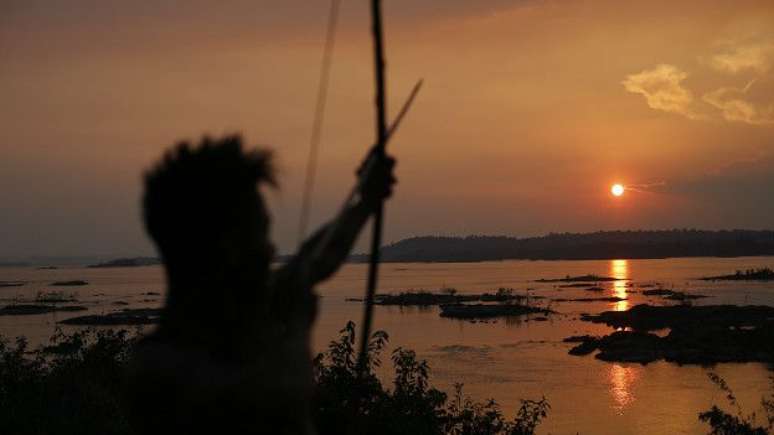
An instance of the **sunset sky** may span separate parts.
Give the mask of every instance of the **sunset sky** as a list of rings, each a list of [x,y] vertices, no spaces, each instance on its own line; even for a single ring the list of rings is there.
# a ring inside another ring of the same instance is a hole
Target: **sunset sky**
[[[385,240],[389,242],[413,235],[505,234],[519,236],[608,229],[719,228],[773,228],[774,213],[774,1],[692,1],[384,0],[389,102],[393,114],[420,76],[426,85],[389,148],[398,160],[396,195],[387,205]],[[275,148],[281,189],[267,192],[273,211],[273,237],[283,254],[293,250],[329,1],[191,1],[3,0],[0,11],[0,260],[37,255],[141,255],[154,253],[140,221],[141,175],[175,140],[242,131],[247,142]],[[373,139],[373,74],[368,3],[343,0],[312,215],[315,225],[332,216],[354,181],[354,171]],[[623,197],[610,195],[614,182],[628,187]]]

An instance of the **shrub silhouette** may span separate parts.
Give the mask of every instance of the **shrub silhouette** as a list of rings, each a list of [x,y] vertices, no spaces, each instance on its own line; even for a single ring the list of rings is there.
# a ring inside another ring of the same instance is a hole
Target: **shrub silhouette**
[[[774,426],[774,393],[761,399],[761,408],[765,421],[764,425],[759,425],[757,412],[745,414],[738,402],[732,390],[722,378],[714,373],[709,373],[708,378],[726,394],[726,400],[736,411],[735,415],[727,412],[715,405],[709,410],[699,414],[699,419],[710,425],[711,429],[708,435],[770,435]],[[774,376],[771,384],[774,388]]]
[[[376,331],[370,338],[368,366],[364,376],[358,376],[355,342],[355,323],[349,322],[341,332],[340,337],[329,344],[327,351],[318,355],[313,362],[316,388],[313,404],[318,431],[322,434],[361,433],[378,434],[446,434],[463,435],[494,434],[531,435],[550,409],[547,400],[524,401],[514,419],[508,421],[495,401],[476,402],[463,394],[462,384],[456,384],[452,399],[430,384],[430,366],[411,350],[398,347],[390,354],[395,373],[390,388],[385,388],[375,372],[382,367],[381,353],[385,350],[389,337],[385,331]],[[99,330],[87,329],[68,334],[58,330],[46,345],[31,350],[26,339],[20,337],[13,343],[0,338],[0,418],[4,434],[93,434],[132,435],[126,412],[126,376],[130,357],[137,340],[137,334],[124,330]]]
[[[19,337],[13,345],[4,339],[0,340],[0,417],[3,433],[16,434],[125,434],[130,433],[123,406],[124,374],[133,340],[127,331],[99,330],[84,330],[68,335],[58,331],[46,347],[30,350],[26,339]]]
[[[381,366],[381,355],[390,337],[383,331],[374,332],[369,341],[369,365],[364,376],[358,377],[354,346],[356,339],[354,322],[348,322],[337,340],[331,342],[327,351],[318,355],[313,363],[317,389],[314,402],[314,411],[318,430],[323,434],[354,433],[387,434],[445,434],[466,435],[489,434],[530,435],[551,409],[545,398],[538,401],[525,400],[513,420],[508,421],[495,401],[476,402],[463,394],[463,384],[456,384],[454,397],[449,402],[447,394],[430,385],[430,367],[426,361],[418,359],[414,351],[398,347],[392,353],[391,359],[394,367],[394,376],[391,389],[385,388],[373,370]]]

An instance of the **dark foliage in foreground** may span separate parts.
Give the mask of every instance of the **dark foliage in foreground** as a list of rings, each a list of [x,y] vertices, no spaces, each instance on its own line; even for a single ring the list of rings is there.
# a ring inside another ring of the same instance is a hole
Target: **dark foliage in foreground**
[[[129,434],[129,426],[123,411],[124,370],[128,361],[133,340],[126,331],[108,331],[83,331],[68,335],[57,333],[51,340],[49,346],[30,351],[25,338],[18,338],[14,344],[0,339],[0,419],[3,434]]]
[[[373,334],[369,346],[371,358],[367,373],[362,380],[356,376],[355,327],[350,321],[338,340],[330,342],[328,351],[315,358],[315,378],[318,384],[314,405],[315,416],[320,433],[362,433],[383,434],[406,433],[470,435],[508,434],[521,435],[532,434],[550,408],[545,398],[538,401],[524,400],[514,419],[507,420],[495,401],[475,402],[463,394],[461,384],[457,384],[451,398],[429,384],[429,368],[426,362],[418,359],[413,351],[399,348],[393,351],[394,376],[391,388],[385,388],[373,371],[381,366],[380,356],[387,343],[387,334],[381,331]],[[131,434],[122,401],[125,385],[125,371],[135,340],[127,330],[84,330],[68,335],[58,332],[46,346],[31,350],[23,337],[12,343],[0,339],[0,419],[3,434]],[[709,435],[771,435],[774,428],[774,395],[762,398],[760,412],[748,414],[743,412],[729,386],[718,375],[710,374],[710,379],[723,390],[729,403],[737,411],[732,414],[716,406],[698,415],[700,419],[711,427]]]
[[[457,384],[451,402],[445,393],[431,386],[429,382],[429,367],[426,361],[418,360],[414,351],[398,348],[393,351],[391,357],[394,367],[394,377],[391,389],[384,388],[373,370],[381,366],[380,356],[388,340],[388,335],[381,330],[373,334],[369,343],[369,364],[366,376],[358,377],[355,344],[355,325],[350,321],[341,332],[339,340],[330,342],[328,351],[315,358],[315,378],[318,388],[315,404],[315,415],[320,432],[324,434],[357,433],[382,434],[495,434],[524,435],[533,434],[540,421],[545,418],[550,407],[545,397],[538,401],[524,400],[514,419],[508,421],[494,400],[476,403],[462,394],[462,384]]]
[[[714,373],[708,373],[710,380],[718,386],[726,395],[726,400],[736,411],[735,415],[726,412],[715,405],[709,410],[699,414],[699,419],[712,427],[708,435],[772,435],[774,428],[774,393],[761,399],[761,412],[764,422],[760,425],[757,411],[750,414],[744,413],[733,392],[724,380]],[[774,386],[774,378],[772,378],[772,386]]]
[[[394,377],[391,388],[385,388],[373,371],[381,366],[380,356],[389,339],[385,332],[375,332],[371,338],[369,367],[362,379],[357,376],[354,323],[349,322],[339,340],[331,342],[328,351],[315,358],[315,378],[317,385],[313,406],[316,420],[321,434],[358,433],[383,434],[445,434],[466,435],[503,434],[524,435],[531,434],[550,409],[547,400],[524,401],[515,418],[508,421],[494,400],[479,403],[465,397],[459,383],[451,400],[441,391],[429,385],[429,364],[418,359],[414,351],[398,348],[392,352]],[[57,333],[46,346],[31,350],[23,337],[13,343],[0,339],[0,422],[3,434],[99,434],[132,434],[125,411],[126,368],[137,336],[125,330],[87,330],[69,334]]]

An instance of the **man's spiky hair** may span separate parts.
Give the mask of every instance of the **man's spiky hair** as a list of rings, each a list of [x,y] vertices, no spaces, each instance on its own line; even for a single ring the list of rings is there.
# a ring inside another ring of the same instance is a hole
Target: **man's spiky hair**
[[[198,244],[202,248],[208,248],[208,242],[212,242],[231,227],[249,201],[255,201],[257,183],[263,182],[276,187],[271,154],[268,150],[243,151],[241,136],[231,135],[218,139],[212,139],[206,136],[195,146],[183,141],[167,152],[161,162],[145,175],[144,216],[147,230],[158,245],[163,256]]]

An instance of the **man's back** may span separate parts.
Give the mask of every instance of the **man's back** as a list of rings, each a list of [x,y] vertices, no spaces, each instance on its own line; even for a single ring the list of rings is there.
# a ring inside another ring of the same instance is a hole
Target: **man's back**
[[[132,413],[141,433],[176,433],[221,431],[226,428],[235,433],[277,433],[300,434],[312,433],[308,405],[311,389],[311,368],[307,340],[288,340],[262,352],[260,358],[246,361],[227,360],[213,355],[205,348],[181,346],[165,337],[160,331],[144,338],[138,346],[131,374]],[[256,343],[256,346],[267,346],[269,343]]]

